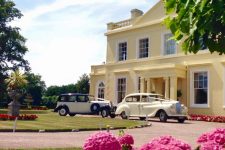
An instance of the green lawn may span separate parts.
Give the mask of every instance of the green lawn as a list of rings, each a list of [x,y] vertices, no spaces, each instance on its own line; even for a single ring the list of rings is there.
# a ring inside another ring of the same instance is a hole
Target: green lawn
[[[17,130],[19,130],[24,131],[22,130],[31,131],[37,131],[41,130],[50,131],[70,131],[73,129],[82,131],[83,130],[99,130],[100,128],[105,129],[107,125],[109,125],[114,128],[132,128],[136,126],[143,125],[146,123],[144,121],[128,120],[106,118],[102,118],[99,116],[94,117],[82,116],[78,116],[72,117],[68,116],[64,117],[65,116],[59,116],[58,113],[54,113],[49,110],[50,111],[44,111],[48,113],[38,114],[37,113],[38,117],[39,118],[34,121],[24,121],[18,120],[17,123]],[[14,121],[0,121],[0,131],[7,130],[11,131],[13,127]],[[26,111],[27,114],[30,114],[29,111]],[[32,110],[31,113],[33,112]]]

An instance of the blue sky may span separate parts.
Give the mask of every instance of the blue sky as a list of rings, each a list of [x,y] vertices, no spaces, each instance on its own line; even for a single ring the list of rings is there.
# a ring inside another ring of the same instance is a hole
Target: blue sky
[[[25,57],[29,62],[33,73],[41,75],[43,80],[46,82],[47,86],[56,85],[64,85],[72,83],[76,83],[80,76],[85,73],[89,74],[91,70],[91,65],[98,65],[105,61],[106,55],[106,38],[104,34],[106,31],[106,24],[109,22],[116,22],[130,18],[130,10],[136,8],[146,12],[159,0],[14,0],[17,8],[20,9],[24,16],[19,20],[16,21],[12,24],[21,28],[21,33],[27,40],[26,45],[29,50]]]

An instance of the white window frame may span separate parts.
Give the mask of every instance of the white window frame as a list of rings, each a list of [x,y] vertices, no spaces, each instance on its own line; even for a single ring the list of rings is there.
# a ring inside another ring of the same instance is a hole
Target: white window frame
[[[116,95],[115,93],[116,97],[116,104],[118,104],[118,79],[120,79],[125,78],[126,80],[126,86],[125,95],[126,97],[127,89],[127,77],[125,76],[120,76],[116,77],[115,83],[116,81],[115,86],[116,84],[115,89]]]
[[[165,40],[164,42],[164,36],[167,34],[173,34],[169,31],[162,33],[161,38],[161,54],[162,56],[166,56],[168,57],[173,56],[177,54],[177,45],[175,41],[175,53],[173,54],[168,54],[166,55],[165,52],[165,42],[164,44]]]
[[[150,37],[148,36],[141,36],[137,38],[136,41],[136,59],[145,59],[151,57],[150,48]],[[139,58],[141,57],[139,57],[140,53],[140,48],[139,50],[140,44],[139,46],[140,42],[139,41],[143,39],[148,39],[148,57]]]
[[[122,62],[128,60],[128,40],[126,39],[122,39],[124,40],[118,40],[116,43],[116,59],[115,57],[116,62]],[[126,56],[127,54],[126,59],[127,60],[119,60],[119,44],[121,43],[125,43],[126,41],[127,45],[127,49]]]
[[[96,86],[95,86],[96,88],[95,88],[95,97],[98,97],[98,88],[99,88],[99,85],[102,81],[106,88],[105,82],[103,80],[99,80],[98,82],[96,82]],[[105,93],[104,93],[104,96],[105,96]],[[107,89],[105,88],[105,89]],[[105,92],[105,91],[104,91]]]
[[[196,69],[191,69],[190,72],[190,107],[195,108],[209,108],[210,106],[210,73],[208,68],[203,68],[199,69],[195,68]],[[207,104],[195,104],[194,95],[195,97],[194,92],[194,73],[198,73],[196,72],[207,72],[208,85],[207,89],[208,87],[207,92]]]

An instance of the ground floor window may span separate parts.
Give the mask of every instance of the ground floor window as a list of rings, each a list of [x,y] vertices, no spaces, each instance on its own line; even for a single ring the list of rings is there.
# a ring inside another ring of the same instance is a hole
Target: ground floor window
[[[100,82],[98,86],[98,98],[104,98],[105,88],[105,86],[103,82]]]
[[[117,97],[118,103],[122,101],[122,100],[125,96],[126,92],[126,78],[119,78],[117,81]]]
[[[192,89],[191,91],[193,96],[192,97],[193,100],[192,101],[193,105],[200,106],[208,105],[209,101],[208,103],[208,91],[209,93],[208,84],[208,71],[194,71],[192,75],[192,82],[191,80],[193,87],[192,85]]]

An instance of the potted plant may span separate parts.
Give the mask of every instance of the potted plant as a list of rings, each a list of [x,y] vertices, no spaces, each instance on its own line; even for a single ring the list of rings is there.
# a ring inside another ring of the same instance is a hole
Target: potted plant
[[[13,101],[8,104],[9,111],[8,114],[12,116],[19,116],[19,114],[20,104],[18,100],[22,97],[25,92],[25,88],[27,84],[26,76],[23,74],[18,70],[17,70],[13,72],[12,72],[10,76],[6,79],[5,80],[5,81],[7,85],[7,91],[9,96],[12,100]]]

